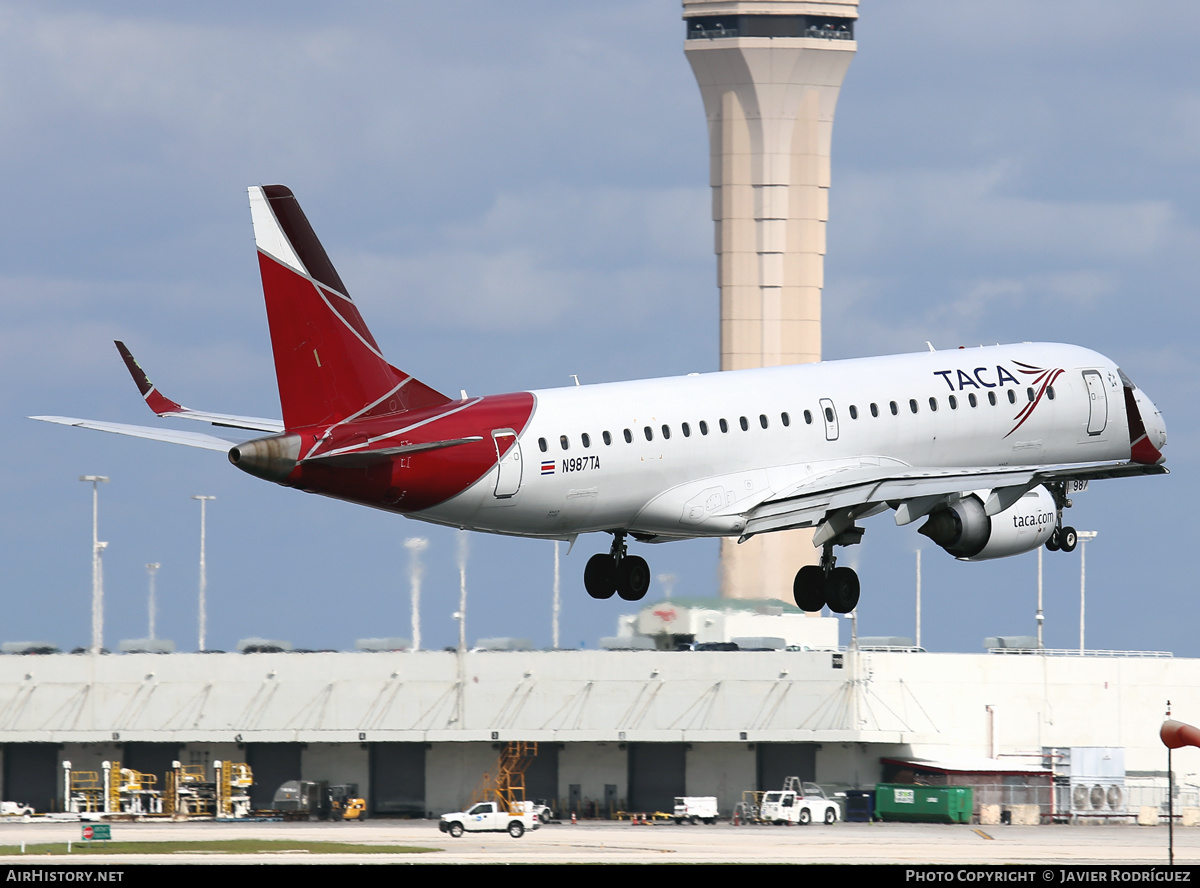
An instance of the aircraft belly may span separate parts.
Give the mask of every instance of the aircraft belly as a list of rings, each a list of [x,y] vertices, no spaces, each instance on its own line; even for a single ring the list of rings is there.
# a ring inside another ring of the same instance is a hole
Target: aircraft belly
[[[497,471],[493,470],[461,494],[435,507],[413,514],[414,518],[476,530],[535,537],[553,537],[627,527],[644,503],[644,499],[628,493],[628,486],[610,482],[606,484],[564,476],[525,483],[515,495],[502,499],[494,497]]]

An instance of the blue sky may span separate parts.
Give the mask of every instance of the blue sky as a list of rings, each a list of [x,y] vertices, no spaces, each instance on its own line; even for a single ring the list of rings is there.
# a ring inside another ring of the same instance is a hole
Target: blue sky
[[[160,634],[195,647],[199,493],[218,496],[209,511],[209,646],[228,649],[247,635],[287,639],[301,647],[349,649],[356,637],[409,634],[406,536],[429,537],[422,626],[426,647],[455,642],[455,532],[279,488],[238,473],[218,454],[33,423],[25,415],[51,413],[150,423],[110,341],[122,337],[165,393],[195,408],[269,416],[279,414],[244,187],[281,181],[295,191],[391,362],[445,391],[486,392],[715,370],[717,299],[707,183],[708,145],[699,93],[684,57],[678,4],[615,0],[596,6],[515,0],[497,11],[463,0],[436,3],[92,4],[0,2],[0,293],[0,357],[7,458],[0,464],[0,589],[6,609],[0,640],[46,639],[66,649],[89,641],[90,491],[80,473],[111,475],[101,494],[109,643],[145,634],[146,562],[159,561]],[[1068,515],[1075,527],[1100,531],[1088,554],[1088,647],[1200,653],[1188,549],[1195,545],[1198,231],[1200,134],[1200,8],[1188,2],[1108,3],[866,3],[860,8],[859,45],[836,112],[824,307],[827,359],[1043,338],[1079,343],[1111,355],[1165,412],[1171,477],[1095,483]],[[1032,633],[1037,555],[965,565],[930,547],[924,557],[924,643],[933,650],[978,650],[984,635]],[[470,539],[468,637],[514,635],[549,644],[552,544],[475,535]],[[884,515],[868,521],[864,545],[845,551],[862,576],[861,633],[911,636],[914,550],[928,541]],[[580,582],[584,560],[608,541],[583,537],[563,564],[563,645],[574,646],[614,632],[620,604],[587,599]],[[1079,554],[1046,557],[1047,644],[1078,645]],[[716,584],[716,544],[701,541],[643,548],[654,572],[677,575],[677,594],[712,594]]]

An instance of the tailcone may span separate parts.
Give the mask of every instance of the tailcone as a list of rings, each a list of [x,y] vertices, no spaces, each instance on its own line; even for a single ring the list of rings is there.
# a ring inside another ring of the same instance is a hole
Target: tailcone
[[[236,467],[256,477],[277,483],[285,483],[299,461],[301,438],[294,434],[283,434],[256,439],[234,446],[228,453],[229,461]]]

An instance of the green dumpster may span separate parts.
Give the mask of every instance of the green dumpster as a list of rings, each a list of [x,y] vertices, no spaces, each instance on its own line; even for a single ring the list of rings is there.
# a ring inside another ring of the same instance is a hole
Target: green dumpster
[[[969,823],[973,812],[973,791],[971,787],[949,786],[924,786],[908,784],[876,784],[876,817],[885,821],[952,823]]]

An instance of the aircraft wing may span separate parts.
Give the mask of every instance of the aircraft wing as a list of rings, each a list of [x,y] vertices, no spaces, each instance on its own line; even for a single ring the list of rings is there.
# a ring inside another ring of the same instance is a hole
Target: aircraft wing
[[[192,447],[228,452],[237,442],[202,433],[139,426],[58,416],[30,416],[31,419],[78,427],[179,444]]]
[[[1114,461],[1044,466],[912,468],[901,469],[894,463],[875,465],[860,461],[857,465],[841,464],[768,496],[745,512],[747,520],[742,539],[764,532],[801,527],[818,526],[813,545],[820,545],[853,525],[854,520],[892,508],[896,510],[896,523],[902,525],[918,520],[962,493],[979,492],[989,516],[1005,510],[1031,489],[1045,483],[1162,474],[1168,473],[1164,466]]]
[[[205,422],[221,427],[240,428],[273,433],[285,432],[283,421],[274,419],[212,413],[192,410],[165,396],[153,385],[128,348],[120,340],[114,342],[129,372],[147,404],[154,413],[161,417],[174,417]]]

